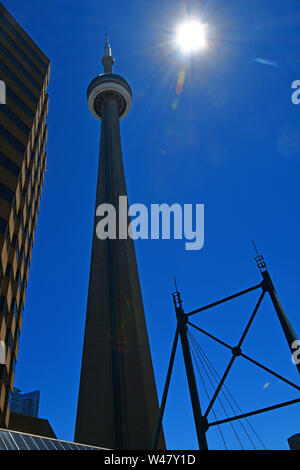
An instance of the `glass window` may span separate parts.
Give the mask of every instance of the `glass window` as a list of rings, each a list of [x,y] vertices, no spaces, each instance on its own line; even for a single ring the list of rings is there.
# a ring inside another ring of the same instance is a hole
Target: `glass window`
[[[19,450],[29,450],[29,448],[25,442],[21,434],[16,433],[14,432],[10,432],[10,434],[14,441],[16,445]]]
[[[80,450],[80,446],[75,445],[77,444],[72,443],[68,443],[72,450]]]
[[[30,435],[23,434],[22,436],[23,438],[30,450],[38,450],[38,447]]]
[[[8,450],[17,450],[17,447],[10,435],[7,431],[0,431],[0,435],[5,445]]]
[[[0,196],[2,197],[10,203],[12,203],[14,199],[14,195],[13,191],[12,191],[6,186],[1,183],[0,184]]]
[[[17,319],[18,314],[16,301],[14,298],[13,300],[13,310],[16,321]]]
[[[64,450],[71,450],[71,449],[70,445],[66,442],[62,441],[60,441],[60,443],[62,446]]]
[[[4,296],[1,296],[0,299],[0,309],[4,314],[6,318],[7,316],[8,311],[7,307],[7,303],[6,300]]]
[[[25,151],[25,146],[18,140],[6,129],[2,126],[0,126],[0,135],[5,139],[17,150],[23,155]],[[1,67],[1,62],[0,65]]]
[[[54,446],[56,450],[64,450],[64,449],[60,442],[56,440],[51,440],[51,441]]]
[[[26,113],[30,118],[33,118],[34,116],[34,112],[17,96],[9,86],[6,86],[6,95],[8,96],[20,106]]]
[[[41,439],[45,445],[48,451],[49,450],[56,450],[56,448],[51,440],[51,439],[44,438],[42,439]]]
[[[10,110],[7,106],[1,106],[0,110],[12,121],[17,125],[19,129],[27,135],[30,133],[30,129],[17,117],[15,113]]]
[[[43,441],[39,437],[33,436],[32,437],[33,440],[37,446],[39,450],[47,450],[47,448]]]
[[[12,348],[13,340],[12,335],[10,330],[7,330],[6,335],[6,340],[5,340],[8,345],[9,345],[10,349]]]
[[[18,283],[20,291],[21,293],[22,287],[21,274],[19,273],[18,279]]]
[[[0,164],[16,176],[18,177],[20,172],[20,168],[13,162],[1,152],[0,153]]]
[[[1,217],[0,218],[0,231],[3,235],[4,234],[6,233],[7,225],[7,221]]]
[[[0,437],[0,450],[7,450],[7,447],[1,436]]]

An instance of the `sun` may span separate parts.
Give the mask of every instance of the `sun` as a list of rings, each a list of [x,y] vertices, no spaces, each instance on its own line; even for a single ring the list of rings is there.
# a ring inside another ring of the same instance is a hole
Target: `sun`
[[[202,22],[195,19],[191,19],[179,25],[176,32],[176,41],[183,53],[192,53],[204,48],[207,46],[207,25],[203,24]]]

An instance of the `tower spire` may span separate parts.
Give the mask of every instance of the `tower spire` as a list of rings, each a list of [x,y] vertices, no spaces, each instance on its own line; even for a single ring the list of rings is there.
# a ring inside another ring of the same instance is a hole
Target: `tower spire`
[[[106,35],[104,49],[104,55],[102,59],[102,63],[104,68],[104,73],[112,73],[112,68],[115,61],[115,60],[112,56],[111,50],[111,46],[109,42],[108,36],[107,32]]]
[[[104,49],[104,56],[109,56],[113,55],[111,53],[111,46],[109,42],[108,35],[106,32],[106,37]]]

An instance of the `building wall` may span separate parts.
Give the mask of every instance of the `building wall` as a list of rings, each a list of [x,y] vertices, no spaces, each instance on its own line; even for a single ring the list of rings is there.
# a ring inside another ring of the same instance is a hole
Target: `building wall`
[[[0,104],[0,340],[5,341],[6,347],[6,364],[0,365],[0,427],[8,427],[10,411],[9,400],[13,390],[15,366],[17,362],[19,337],[21,330],[27,283],[42,188],[46,166],[46,152],[47,130],[46,119],[48,111],[48,101],[47,88],[49,80],[50,68],[49,60],[7,11],[0,2],[0,78],[6,85],[6,104]]]

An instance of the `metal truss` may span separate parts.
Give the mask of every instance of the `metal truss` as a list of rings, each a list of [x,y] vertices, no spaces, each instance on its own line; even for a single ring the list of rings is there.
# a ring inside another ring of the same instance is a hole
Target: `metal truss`
[[[300,402],[300,397],[295,399],[220,420],[209,422],[208,419],[210,412],[236,359],[240,357],[248,361],[279,379],[294,388],[299,392],[300,387],[286,378],[257,361],[251,357],[243,353],[242,347],[251,326],[265,295],[269,294],[291,352],[293,354],[297,338],[295,333],[282,307],[263,258],[258,252],[255,259],[263,279],[261,283],[215,302],[187,313],[183,310],[181,297],[176,285],[176,291],[172,294],[177,320],[177,325],[160,408],[151,448],[156,450],[160,433],[176,352],[179,337],[180,337],[192,406],[196,431],[200,450],[208,450],[207,438],[206,434],[209,428],[233,421],[245,418],[277,409]],[[200,403],[188,335],[188,326],[194,328],[231,351],[232,356],[223,375],[220,380],[212,398],[205,412],[202,414]],[[194,315],[244,295],[255,290],[261,290],[260,296],[237,345],[232,346],[196,325],[190,321],[190,317]],[[300,375],[300,364],[296,364],[299,373]]]

